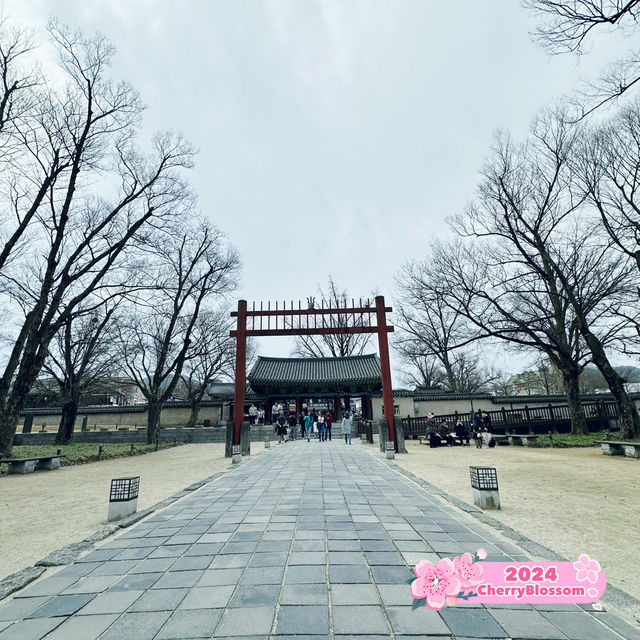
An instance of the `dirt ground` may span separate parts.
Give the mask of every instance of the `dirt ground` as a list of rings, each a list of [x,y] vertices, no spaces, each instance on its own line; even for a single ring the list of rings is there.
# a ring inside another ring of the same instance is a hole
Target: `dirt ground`
[[[407,441],[408,455],[396,455],[396,462],[404,468],[446,492],[469,503],[473,501],[470,484],[469,465],[493,466],[497,469],[501,506],[501,510],[487,513],[533,540],[554,550],[569,559],[575,559],[584,552],[601,563],[608,582],[640,599],[640,547],[637,543],[640,506],[639,482],[640,460],[618,456],[604,456],[599,448],[543,449],[519,447],[502,447],[477,449],[473,446],[430,449],[413,441]]]
[[[31,565],[52,551],[72,542],[80,541],[104,525],[107,517],[110,482],[112,478],[140,475],[140,489],[138,510],[143,510],[176,493],[190,484],[231,467],[230,459],[224,457],[224,443],[186,445],[140,456],[121,458],[22,475],[7,475],[0,477],[0,578]],[[251,450],[253,456],[264,452],[264,446],[258,443]]]

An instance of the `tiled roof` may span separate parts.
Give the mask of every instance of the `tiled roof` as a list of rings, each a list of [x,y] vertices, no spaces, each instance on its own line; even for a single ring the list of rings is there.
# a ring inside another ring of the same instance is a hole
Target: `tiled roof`
[[[265,384],[289,384],[293,385],[306,384],[346,383],[365,384],[376,383],[380,381],[380,363],[377,355],[352,356],[339,358],[275,358],[259,357],[247,379],[254,386]]]

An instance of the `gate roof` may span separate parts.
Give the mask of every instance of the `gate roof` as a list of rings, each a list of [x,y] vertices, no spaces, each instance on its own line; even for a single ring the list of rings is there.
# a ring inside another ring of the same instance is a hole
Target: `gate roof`
[[[328,358],[275,358],[259,357],[248,377],[252,390],[258,393],[269,394],[294,393],[370,393],[379,392],[381,388],[380,360],[376,354],[369,355]]]

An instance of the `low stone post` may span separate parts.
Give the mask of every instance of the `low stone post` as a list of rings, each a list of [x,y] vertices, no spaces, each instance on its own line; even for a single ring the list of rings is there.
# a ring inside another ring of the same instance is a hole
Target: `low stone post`
[[[481,467],[469,466],[474,504],[483,509],[500,509],[500,502],[496,469],[492,467]]]
[[[232,464],[236,464],[241,462],[242,460],[242,445],[232,445]]]
[[[387,419],[383,418],[378,421],[379,433],[379,444],[381,453],[386,451],[386,443],[388,440],[388,424]]]
[[[401,420],[397,420],[395,423],[396,436],[397,440],[398,453],[407,453],[405,442],[404,431]]]
[[[226,426],[225,454],[225,457],[232,457],[233,428],[233,423],[229,422]]]
[[[394,444],[392,441],[388,440],[385,443],[385,453],[386,459],[388,459],[393,460],[395,457],[395,453]]]
[[[266,437],[265,438],[265,449],[268,448],[270,448],[270,437],[268,436]]]
[[[243,421],[241,424],[241,449],[242,455],[250,455],[251,431],[251,424],[247,421]]]
[[[139,491],[140,476],[135,477],[123,478],[116,478],[111,481],[108,515],[107,521],[119,520],[132,514],[137,511],[137,507]]]

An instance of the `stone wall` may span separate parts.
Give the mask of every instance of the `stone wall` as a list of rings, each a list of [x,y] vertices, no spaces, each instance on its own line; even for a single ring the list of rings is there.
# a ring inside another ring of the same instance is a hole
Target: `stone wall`
[[[98,429],[102,427],[127,427],[134,428],[147,425],[147,406],[141,406],[123,407],[121,412],[115,407],[105,411],[98,408],[86,408],[78,413],[75,425],[75,430],[80,431],[84,417],[87,416],[87,427],[92,431],[94,427]],[[161,412],[160,421],[161,425],[167,427],[174,427],[183,426],[189,418],[190,410],[185,407],[164,407]],[[33,421],[32,432],[40,431],[43,424],[47,425],[47,430],[57,429],[60,419],[60,412],[51,410],[35,410],[28,412],[33,415]],[[221,420],[221,413],[223,421],[229,419],[230,408],[227,404],[224,408],[220,406],[205,406],[200,408],[198,421],[201,425],[207,418],[211,425],[217,425]],[[20,416],[17,431],[21,433],[25,415]]]
[[[399,407],[399,411],[394,415],[407,418],[407,415],[413,415],[414,411],[414,405],[413,398],[409,397],[399,397],[395,396],[393,400],[395,406]],[[375,424],[376,423],[383,418],[383,401],[382,397],[371,397],[372,403],[373,414],[372,418]]]
[[[226,427],[169,428],[160,428],[159,440],[163,442],[173,442],[174,438],[177,442],[194,443],[221,443],[225,441]],[[73,441],[77,443],[94,443],[98,444],[113,443],[139,443],[146,442],[146,428],[138,428],[136,429],[124,429],[105,431],[78,431],[74,433]],[[54,445],[55,432],[43,433],[35,432],[27,434],[17,433],[14,439],[14,445]],[[273,426],[251,426],[251,442],[263,442],[267,436],[274,442],[277,438],[274,434]]]

